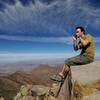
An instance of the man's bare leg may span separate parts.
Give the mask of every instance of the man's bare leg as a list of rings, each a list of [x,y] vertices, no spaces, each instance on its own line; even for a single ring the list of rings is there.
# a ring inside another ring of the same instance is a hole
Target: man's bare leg
[[[59,74],[61,76],[62,76],[64,79],[66,75],[70,68],[69,67],[67,64],[64,64],[62,70]]]
[[[54,75],[50,77],[50,79],[56,81],[60,82],[64,82],[64,80],[70,69],[70,68],[71,67],[66,64],[64,64],[62,69],[60,73],[58,74],[60,75]]]

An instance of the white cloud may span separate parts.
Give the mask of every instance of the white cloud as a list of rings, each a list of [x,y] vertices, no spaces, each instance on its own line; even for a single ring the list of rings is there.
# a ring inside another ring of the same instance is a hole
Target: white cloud
[[[71,37],[38,37],[26,36],[28,37],[24,36],[14,36],[4,35],[0,35],[0,39],[11,40],[23,41],[34,42],[39,42],[43,43],[41,42],[46,43],[60,43],[71,44]]]
[[[25,33],[29,34],[30,32],[34,34],[34,32],[40,30],[38,31],[46,32],[44,31],[55,32],[53,31],[57,32],[61,31],[60,32],[64,31],[58,26],[57,28],[57,25],[53,24],[47,20],[49,19],[48,17],[52,16],[52,11],[53,9],[51,8],[57,4],[59,3],[57,2],[55,2],[50,5],[47,5],[42,3],[38,0],[36,0],[36,1],[35,5],[31,4],[27,6],[24,7],[18,0],[15,5],[7,5],[6,3],[6,8],[4,12],[0,12],[0,21],[1,21],[0,25],[0,29],[4,31],[11,32],[13,32],[13,34],[16,34],[17,32],[23,34],[27,34]],[[50,14],[47,14],[48,11],[50,11]],[[52,9],[51,11],[49,10]]]
[[[94,39],[96,43],[100,43],[100,37],[94,37]]]
[[[71,45],[72,43],[72,37],[66,37],[68,36],[64,37],[39,37],[25,36],[16,36],[4,35],[0,35],[0,39],[11,40],[23,41],[30,42],[34,42],[47,43],[60,43],[67,44]],[[100,37],[93,37],[95,42],[96,43],[100,43]]]
[[[65,34],[64,30],[65,28],[68,32],[70,28],[74,28],[75,26],[80,24],[86,27],[91,26],[92,26],[95,28],[99,28],[100,24],[100,9],[98,8],[93,7],[89,4],[87,0],[76,0],[78,1],[72,0],[57,0],[49,5],[46,4],[39,1],[40,0],[34,0],[36,1],[34,5],[32,4],[29,5],[24,7],[18,0],[15,5],[7,5],[6,3],[6,8],[4,13],[2,12],[0,12],[0,29],[4,31],[9,31],[13,33],[14,34],[18,33],[17,32],[21,34],[31,34],[29,33],[33,34],[39,30],[42,32],[41,34],[49,32],[48,34],[55,35],[55,34],[57,35],[61,34],[62,36]],[[69,33],[68,33],[66,34],[71,34]],[[38,37],[38,32],[37,35]]]

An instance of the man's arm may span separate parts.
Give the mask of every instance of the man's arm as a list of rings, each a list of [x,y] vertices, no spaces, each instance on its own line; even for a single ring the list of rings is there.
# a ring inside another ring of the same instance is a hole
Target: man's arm
[[[74,47],[75,52],[76,51],[82,48],[82,45],[79,41],[78,45],[77,43],[73,43],[74,45],[73,44]]]
[[[80,49],[81,49],[82,45],[79,41],[79,43],[77,43],[77,40],[74,36],[73,38],[73,46],[75,51],[76,51]]]
[[[73,41],[73,46],[75,51],[79,50],[78,49],[77,45],[77,41]]]
[[[91,42],[90,41],[86,39],[84,41],[84,39],[80,37],[80,40],[83,47],[89,45]]]

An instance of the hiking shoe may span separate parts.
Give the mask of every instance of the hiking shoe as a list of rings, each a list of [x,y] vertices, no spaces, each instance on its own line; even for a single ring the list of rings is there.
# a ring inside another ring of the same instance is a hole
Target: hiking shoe
[[[54,81],[60,82],[64,82],[64,78],[61,77],[63,76],[57,75],[54,75],[50,76],[50,79]]]

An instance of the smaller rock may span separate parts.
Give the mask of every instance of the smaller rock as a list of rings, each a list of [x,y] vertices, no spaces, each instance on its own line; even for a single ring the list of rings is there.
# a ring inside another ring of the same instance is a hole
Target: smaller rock
[[[100,100],[100,91],[97,91],[92,94],[88,96],[84,96],[83,99],[84,100]]]
[[[47,91],[51,88],[41,85],[34,85],[31,87],[31,91],[36,93],[37,97],[39,95],[43,95],[47,93]]]
[[[31,96],[25,96],[20,100],[36,100],[36,98]]]
[[[1,100],[5,100],[2,96],[0,99]]]
[[[51,95],[56,98],[58,96],[61,86],[61,84],[59,83],[55,83],[53,84],[52,85],[52,86],[49,92],[50,94]]]
[[[33,96],[37,98],[37,100],[41,100],[45,97],[46,93],[51,89],[48,87],[46,87],[42,85],[33,85],[31,89],[32,95]]]
[[[22,96],[20,92],[18,93],[17,94],[14,98],[13,100],[19,100],[23,97]]]

